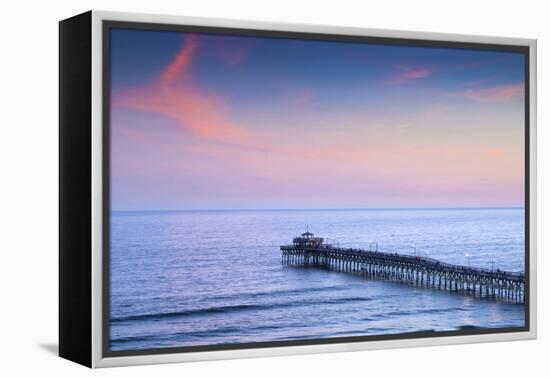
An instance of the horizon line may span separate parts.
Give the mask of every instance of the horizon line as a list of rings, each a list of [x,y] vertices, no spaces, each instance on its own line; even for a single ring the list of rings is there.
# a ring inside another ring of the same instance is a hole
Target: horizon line
[[[191,208],[187,209],[111,209],[110,213],[119,212],[194,212],[239,211],[341,211],[374,210],[464,210],[503,209],[525,209],[525,206],[481,206],[479,207],[471,206],[465,207],[347,207],[307,208],[199,208],[195,209]]]

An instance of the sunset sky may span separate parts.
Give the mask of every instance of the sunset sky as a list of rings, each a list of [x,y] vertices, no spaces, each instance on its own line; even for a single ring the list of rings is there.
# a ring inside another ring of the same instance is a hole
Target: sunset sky
[[[523,55],[519,53],[234,36],[114,29],[111,33],[111,197],[113,210],[280,208],[480,207],[522,207],[524,192],[524,70]]]

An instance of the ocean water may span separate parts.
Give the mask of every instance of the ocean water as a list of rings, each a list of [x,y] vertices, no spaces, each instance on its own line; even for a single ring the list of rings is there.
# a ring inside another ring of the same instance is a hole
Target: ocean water
[[[524,209],[519,209],[394,209],[388,210],[291,210],[136,212],[111,212],[111,284],[110,345],[112,350],[126,350],[300,339],[390,334],[428,330],[454,330],[463,327],[504,327],[525,325],[524,305],[498,302],[494,300],[382,281],[319,269],[282,266],[279,245],[291,243],[293,237],[308,229],[317,235],[334,237],[342,247],[368,248],[372,240],[383,251],[426,255],[446,262],[467,265],[468,261],[473,266],[515,271],[524,271]]]

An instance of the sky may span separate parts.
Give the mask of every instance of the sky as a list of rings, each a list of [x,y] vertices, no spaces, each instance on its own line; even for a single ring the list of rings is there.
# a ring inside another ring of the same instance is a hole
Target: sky
[[[475,50],[375,44],[158,31],[112,29],[111,36],[111,208],[115,210],[260,209],[320,208],[524,207],[524,61],[521,53]]]

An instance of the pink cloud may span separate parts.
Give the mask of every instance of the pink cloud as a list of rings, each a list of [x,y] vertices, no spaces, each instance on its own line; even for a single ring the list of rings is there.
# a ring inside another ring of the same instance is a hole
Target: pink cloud
[[[184,45],[168,66],[162,70],[158,78],[145,86],[129,88],[114,93],[113,106],[141,112],[148,112],[160,114],[170,118],[178,123],[184,130],[197,136],[215,140],[239,143],[248,141],[252,138],[247,131],[230,119],[224,101],[200,88],[191,78],[189,71],[199,45],[195,36],[191,35],[186,38]]]
[[[199,41],[193,34],[186,38],[181,49],[172,60],[159,74],[152,82],[142,86],[122,89],[115,92],[113,96],[113,106],[119,108],[140,112],[159,114],[175,121],[181,129],[204,141],[223,143],[226,148],[236,147],[243,148],[256,153],[295,153],[299,151],[289,151],[289,148],[262,142],[262,136],[244,127],[231,119],[230,112],[223,99],[219,95],[207,91],[194,82],[189,72],[200,46]],[[298,106],[304,106],[312,102],[313,94],[307,89],[291,90],[288,98],[291,104]],[[141,138],[141,142],[146,142],[146,138]]]
[[[396,71],[389,79],[390,83],[397,84],[404,83],[416,80],[425,78],[431,76],[433,72],[430,68],[426,67],[406,64],[396,64],[392,66]]]
[[[170,64],[162,71],[161,76],[161,84],[165,85],[169,85],[177,79],[181,74],[186,72],[191,64],[191,60],[193,57],[197,48],[197,41],[195,35],[190,35],[187,39],[185,44]]]
[[[503,85],[484,88],[468,89],[461,92],[455,93],[452,95],[458,96],[462,96],[474,101],[481,102],[498,102],[507,101],[524,95],[524,83],[516,83],[518,84]]]

